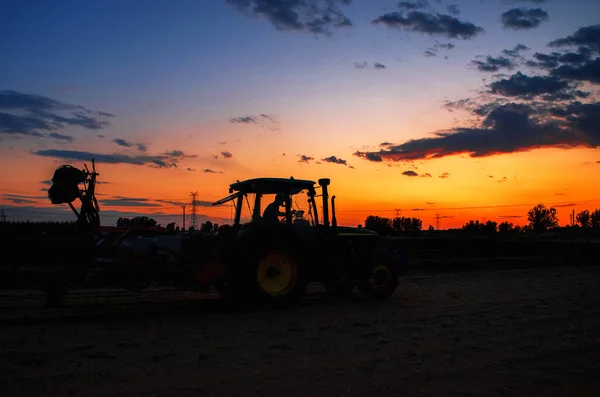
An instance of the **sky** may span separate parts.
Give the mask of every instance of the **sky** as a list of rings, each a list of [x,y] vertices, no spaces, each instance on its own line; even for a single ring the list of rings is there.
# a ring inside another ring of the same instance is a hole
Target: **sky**
[[[0,8],[0,206],[8,220],[75,220],[67,205],[52,205],[46,195],[55,169],[65,163],[81,169],[94,158],[99,175],[98,196],[102,225],[113,225],[120,216],[149,215],[162,224],[182,221],[182,204],[186,204],[188,226],[192,191],[197,193],[198,221],[230,222],[231,206],[211,207],[211,203],[227,195],[229,183],[255,177],[331,178],[339,224],[360,225],[368,215],[420,217],[425,226],[458,227],[472,219],[525,224],[527,210],[540,202],[558,209],[560,224],[568,224],[571,211],[600,208],[600,2],[592,0],[427,0],[413,1],[367,0],[119,0],[93,1],[2,0]]]

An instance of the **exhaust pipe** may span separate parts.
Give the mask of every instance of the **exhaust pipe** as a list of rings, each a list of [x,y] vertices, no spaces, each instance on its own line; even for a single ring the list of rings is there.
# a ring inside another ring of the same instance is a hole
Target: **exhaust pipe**
[[[329,203],[328,190],[327,186],[331,183],[329,178],[323,178],[318,180],[319,185],[322,187],[323,212],[323,220],[324,226],[328,227],[329,225]]]
[[[337,227],[337,223],[335,207],[335,201],[336,197],[334,194],[331,199],[331,205],[332,221],[331,219],[332,228],[336,228]]]

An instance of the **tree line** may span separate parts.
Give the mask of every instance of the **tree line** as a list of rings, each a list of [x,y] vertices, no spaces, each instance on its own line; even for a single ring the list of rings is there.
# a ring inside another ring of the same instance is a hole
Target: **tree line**
[[[548,207],[541,203],[536,205],[527,211],[527,224],[522,226],[506,221],[500,223],[490,220],[486,221],[470,220],[458,229],[448,229],[454,231],[460,231],[469,234],[478,234],[482,235],[498,233],[513,233],[528,232],[541,233],[569,229],[600,230],[600,209],[591,210],[585,209],[576,214],[573,224],[561,227],[558,220],[558,211],[553,207]],[[401,217],[389,218],[373,215],[369,215],[364,222],[365,228],[375,231],[382,235],[397,235],[409,233],[418,233],[422,231],[423,223],[421,219],[413,217]],[[427,230],[434,231],[434,227],[430,225]]]
[[[448,229],[465,233],[484,235],[498,233],[512,233],[529,232],[540,233],[552,231],[577,229],[582,230],[600,230],[600,209],[590,210],[586,209],[578,212],[572,222],[575,225],[559,226],[558,215],[556,208],[538,204],[527,211],[527,224],[522,226],[506,221],[500,223],[489,220],[482,222],[478,220],[470,220],[458,229]],[[48,235],[58,235],[62,236],[77,235],[80,231],[77,222],[71,221],[67,222],[49,221],[38,222],[24,221],[5,221],[0,223],[0,232],[3,234],[39,236]],[[365,220],[364,227],[377,232],[381,235],[419,234],[423,228],[423,221],[416,217],[401,217],[389,218],[370,214]],[[126,227],[158,228],[162,226],[154,219],[147,216],[137,216],[132,218],[120,217],[116,223],[116,227]],[[219,225],[208,220],[201,224],[198,230],[207,233],[214,233],[218,230]],[[170,222],[165,228],[167,232],[175,233],[185,231],[174,222]],[[434,227],[430,225],[427,230],[434,231]],[[189,227],[187,231],[193,231],[194,227]]]

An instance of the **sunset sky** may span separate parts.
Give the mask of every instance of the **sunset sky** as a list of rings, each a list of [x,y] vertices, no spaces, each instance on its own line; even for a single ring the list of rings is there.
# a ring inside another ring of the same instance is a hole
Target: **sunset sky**
[[[540,202],[557,208],[561,224],[568,224],[571,211],[600,208],[600,0],[444,0],[414,1],[364,0],[127,0],[86,1],[8,0],[0,2],[0,205],[9,220],[75,220],[67,205],[51,206],[46,191],[55,168],[64,163],[81,168],[94,157],[99,175],[98,197],[103,225],[113,225],[119,216],[150,215],[163,225],[173,221],[181,224],[181,203],[190,203],[190,193],[198,191],[199,221],[229,222],[230,206],[210,207],[211,203],[227,195],[229,184],[242,179],[265,176],[313,179],[331,177],[339,224],[357,225],[369,215],[393,217],[397,214],[422,218],[425,227],[435,224],[438,213],[441,228],[459,227],[470,219],[525,224],[527,209]]]

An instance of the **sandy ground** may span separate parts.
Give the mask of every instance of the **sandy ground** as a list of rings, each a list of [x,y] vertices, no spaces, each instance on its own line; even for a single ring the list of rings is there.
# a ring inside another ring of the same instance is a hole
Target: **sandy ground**
[[[217,299],[199,299],[199,294],[161,291],[136,296],[114,292],[77,292],[70,296],[68,308],[53,310],[40,309],[40,296],[34,293],[2,291],[0,298],[0,396],[316,396],[396,396],[401,395],[464,396],[600,396],[600,267],[581,267],[407,276],[393,298],[382,302],[349,302],[325,296],[314,287],[299,307],[282,310],[268,309],[232,310]]]

